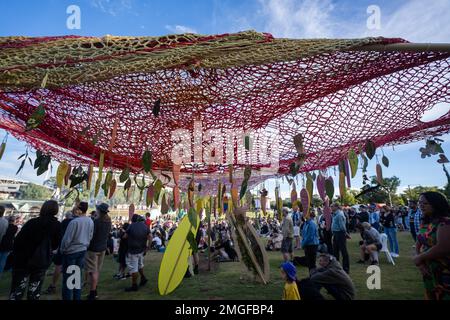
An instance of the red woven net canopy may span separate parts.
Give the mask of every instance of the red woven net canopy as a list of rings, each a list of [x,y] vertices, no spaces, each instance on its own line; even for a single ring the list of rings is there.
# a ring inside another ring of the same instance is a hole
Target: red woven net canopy
[[[369,49],[378,46],[407,42],[401,39],[371,38],[359,39],[315,40],[274,39],[271,35],[249,31],[235,34],[207,36],[189,34],[160,37],[52,37],[40,38],[14,37],[0,38],[0,127],[56,159],[84,165],[98,162],[100,152],[105,151],[105,166],[119,169],[129,165],[135,171],[140,171],[142,153],[147,149],[153,151],[153,169],[170,170],[172,163],[171,152],[181,142],[195,143],[194,121],[201,121],[202,145],[205,149],[212,140],[206,133],[216,128],[214,154],[223,156],[218,164],[204,163],[195,169],[190,166],[183,167],[183,172],[221,173],[225,168],[219,163],[233,163],[237,167],[249,164],[256,170],[269,166],[260,154],[273,154],[276,147],[279,158],[279,173],[286,173],[297,154],[292,137],[302,132],[307,157],[301,171],[319,170],[335,164],[353,147],[356,151],[370,138],[377,146],[408,142],[448,132],[450,128],[450,113],[434,121],[425,123],[420,121],[424,112],[438,103],[450,103],[450,53],[443,51],[386,51]],[[26,121],[41,102],[45,106],[46,114],[43,123],[36,129],[25,132]],[[251,136],[251,149],[239,148],[240,136],[229,138],[230,132],[242,131]],[[183,138],[173,139],[173,132],[180,129],[188,130]],[[160,113],[155,117],[154,110],[156,100],[160,100]],[[234,150],[234,155],[226,161],[227,150]],[[117,130],[115,141],[111,142],[115,125]],[[48,79],[44,88],[40,87],[44,78]]]

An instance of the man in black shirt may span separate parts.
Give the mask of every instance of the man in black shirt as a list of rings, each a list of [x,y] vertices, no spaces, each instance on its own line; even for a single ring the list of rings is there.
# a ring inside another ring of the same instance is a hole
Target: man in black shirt
[[[90,292],[87,300],[94,300],[98,298],[97,288],[100,272],[102,268],[104,258],[107,247],[107,243],[108,237],[111,231],[112,225],[111,219],[108,214],[109,210],[109,206],[104,202],[96,207],[96,211],[97,217],[94,221],[94,233],[86,254],[85,267],[90,279]]]
[[[132,224],[128,228],[124,237],[128,242],[128,250],[126,260],[129,271],[132,276],[132,286],[124,290],[129,292],[138,290],[137,279],[140,274],[140,282],[139,286],[144,286],[148,281],[143,272],[144,262],[144,254],[148,248],[147,241],[151,241],[151,236],[150,231],[144,221],[140,221],[140,216],[135,213],[132,217]]]

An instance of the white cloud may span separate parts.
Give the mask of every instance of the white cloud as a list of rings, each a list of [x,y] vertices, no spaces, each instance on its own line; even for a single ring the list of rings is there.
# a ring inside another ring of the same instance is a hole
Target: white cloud
[[[448,23],[450,15],[450,0],[444,0],[426,1],[420,0],[413,0],[407,2],[391,14],[384,11],[381,5],[381,12],[382,28],[380,34],[386,37],[401,37],[413,42],[449,42],[450,38],[450,24]]]
[[[102,12],[115,16],[122,11],[128,11],[132,9],[132,1],[134,0],[90,0],[90,4],[94,7],[100,9]]]
[[[198,32],[194,29],[190,27],[181,25],[166,25],[165,28],[171,32],[174,33],[178,34],[189,33],[196,33]]]
[[[265,29],[276,37],[295,38],[318,38],[331,37],[334,23],[331,16],[334,6],[331,0],[316,1],[310,0],[299,1],[291,0],[260,0],[261,9],[260,13],[266,21],[265,25]]]

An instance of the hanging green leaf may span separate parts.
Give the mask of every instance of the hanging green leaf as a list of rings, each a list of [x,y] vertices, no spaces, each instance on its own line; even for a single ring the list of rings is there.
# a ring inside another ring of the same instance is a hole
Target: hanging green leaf
[[[25,158],[21,163],[21,164],[17,172],[16,171],[16,175],[17,175],[23,170],[26,160]]]
[[[162,182],[158,179],[154,182],[154,197],[155,201],[158,201],[160,194],[161,190],[163,186]]]
[[[244,145],[246,150],[250,150],[250,136],[246,135],[244,138]]]
[[[108,197],[110,186],[113,177],[113,173],[112,170],[109,170],[106,175],[105,178],[102,188],[103,188],[105,197]]]
[[[310,178],[307,178],[306,183],[306,190],[307,190],[310,197],[311,199],[313,195],[313,182],[312,177],[308,177]]]
[[[142,160],[142,164],[145,172],[148,173],[150,172],[152,168],[152,164],[153,160],[152,159],[152,155],[151,151],[147,150],[143,153]]]
[[[44,155],[42,158],[41,162],[37,171],[37,175],[39,176],[46,172],[47,171],[51,161],[51,157],[48,155]]]
[[[42,122],[44,120],[46,111],[45,110],[44,105],[41,103],[33,112],[26,122],[26,127],[25,131],[29,131],[34,129],[38,127]]]
[[[184,217],[181,221],[178,227],[173,234],[170,241],[169,241],[161,263],[158,278],[158,287],[160,295],[166,295],[174,291],[183,280],[187,270],[189,257],[196,246],[195,237],[200,222],[199,219],[195,219],[196,223],[192,225],[191,219]],[[196,215],[195,210],[194,211],[194,215]]]
[[[119,177],[119,181],[122,183],[126,181],[127,180],[128,180],[130,172],[130,168],[128,167],[127,167],[123,169]]]
[[[331,176],[325,180],[325,187],[326,193],[330,201],[332,201],[334,194],[334,182]]]
[[[366,154],[369,159],[372,159],[374,156],[376,151],[376,147],[373,141],[372,140],[368,140],[366,141],[365,150]]]
[[[0,160],[1,160],[5,151],[6,147],[6,142],[3,142],[0,146]]]
[[[350,149],[348,153],[348,159],[350,167],[351,173],[351,178],[354,178],[357,172],[358,166],[358,157],[354,149]]]
[[[382,162],[385,167],[389,167],[389,159],[384,155],[383,154],[382,161]]]
[[[83,173],[79,175],[74,175],[73,173],[70,177],[70,182],[71,180],[70,187],[71,188],[72,188],[82,183],[83,182],[88,180],[88,174],[84,172]]]
[[[246,193],[247,189],[247,182],[248,184],[247,180],[244,180],[241,185],[239,196],[239,199],[242,199]]]

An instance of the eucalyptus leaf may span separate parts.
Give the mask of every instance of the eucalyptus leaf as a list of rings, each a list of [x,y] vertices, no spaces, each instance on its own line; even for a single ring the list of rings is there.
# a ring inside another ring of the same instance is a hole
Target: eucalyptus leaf
[[[368,140],[366,141],[365,150],[366,154],[369,159],[372,159],[374,156],[376,152],[376,147],[373,141],[372,140]]]
[[[383,154],[382,161],[382,162],[385,167],[389,167],[389,159],[384,155]]]

